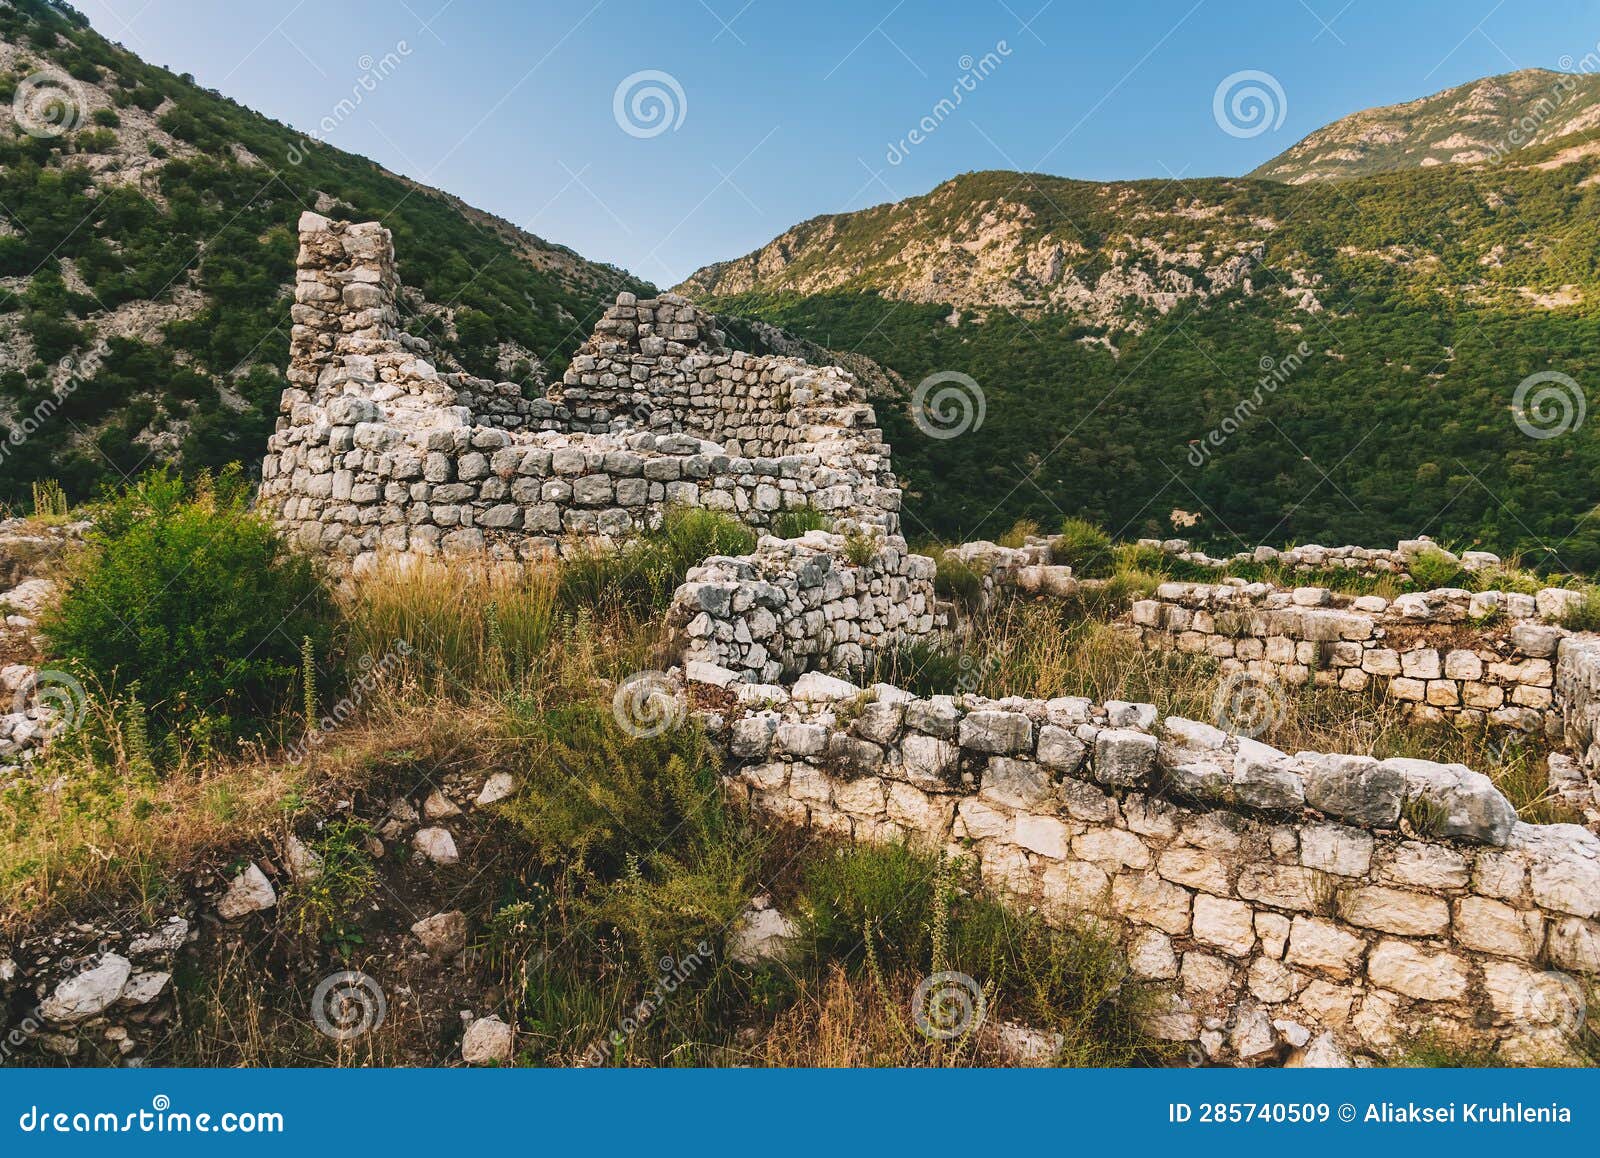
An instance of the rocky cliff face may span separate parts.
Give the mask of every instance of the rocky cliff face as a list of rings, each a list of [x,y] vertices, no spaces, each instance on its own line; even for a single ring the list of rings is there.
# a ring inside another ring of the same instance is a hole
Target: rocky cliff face
[[[1249,175],[1294,184],[1447,164],[1491,165],[1523,148],[1594,130],[1600,123],[1600,76],[1527,69],[1464,84],[1417,100],[1357,112],[1316,131]]]

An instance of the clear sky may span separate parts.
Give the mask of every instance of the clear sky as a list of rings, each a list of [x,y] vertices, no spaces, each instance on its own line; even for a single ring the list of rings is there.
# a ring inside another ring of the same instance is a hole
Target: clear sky
[[[1600,43],[1600,0],[949,0],[216,0],[75,0],[100,32],[146,58],[337,146],[434,185],[592,258],[613,262],[665,287],[707,262],[744,254],[800,220],[922,193],[958,172],[1004,167],[1091,179],[1242,174],[1324,123],[1361,108],[1414,98],[1481,76],[1526,67],[1569,68]],[[1245,71],[1269,75],[1235,84],[1267,94],[1267,121],[1246,96],[1227,132],[1213,107],[1222,80]],[[921,121],[932,126],[918,143],[909,138]]]

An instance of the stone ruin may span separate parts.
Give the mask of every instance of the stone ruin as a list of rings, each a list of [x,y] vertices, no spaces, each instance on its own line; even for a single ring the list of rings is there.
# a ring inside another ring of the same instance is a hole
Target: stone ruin
[[[934,561],[910,553],[898,532],[899,490],[864,390],[842,370],[729,350],[711,318],[674,294],[644,301],[623,293],[546,397],[433,366],[426,343],[399,330],[399,285],[387,230],[302,216],[288,390],[263,471],[262,504],[299,545],[359,574],[387,555],[536,561],[659,527],[673,505],[727,512],[762,530],[782,511],[819,510],[834,527],[787,540],[765,535],[750,556],[709,559],[690,572],[668,611],[682,664],[668,677],[727,755],[727,790],[754,811],[847,840],[908,840],[975,858],[988,884],[1052,915],[1089,914],[1122,940],[1132,973],[1167,990],[1152,1029],[1190,1044],[1196,1062],[1350,1064],[1350,1052],[1386,1055],[1404,1035],[1433,1031],[1515,1061],[1565,1061],[1600,968],[1600,838],[1580,826],[1525,824],[1489,779],[1460,765],[1277,749],[1139,704],[913,695],[885,684],[858,686],[824,673],[861,674],[882,651],[949,625],[933,594]],[[1146,644],[1207,652],[1249,671],[1348,688],[1383,678],[1397,696],[1420,684],[1422,707],[1508,713],[1501,723],[1572,739],[1587,770],[1600,761],[1600,644],[1540,622],[1544,608],[1501,607],[1505,635],[1440,649],[1411,629],[1472,616],[1465,591],[1376,606],[1315,591],[1235,590],[1225,584],[1171,584],[1129,614]],[[956,549],[992,593],[1070,597],[1079,583],[1040,546],[1011,550],[984,543]],[[1304,548],[1289,563],[1377,574],[1403,568],[1404,552]],[[1160,547],[1203,562],[1179,540]]]
[[[400,289],[390,232],[377,223],[342,223],[308,212],[301,216],[288,384],[263,468],[262,507],[303,547],[359,572],[386,555],[474,555],[515,563],[561,554],[594,539],[613,541],[660,525],[673,505],[726,512],[763,529],[781,512],[809,508],[827,515],[838,532],[854,528],[897,540],[900,492],[863,386],[843,370],[786,357],[752,355],[728,348],[713,319],[676,294],[643,300],[621,293],[547,397],[525,398],[519,386],[436,369],[426,342],[400,330]]]

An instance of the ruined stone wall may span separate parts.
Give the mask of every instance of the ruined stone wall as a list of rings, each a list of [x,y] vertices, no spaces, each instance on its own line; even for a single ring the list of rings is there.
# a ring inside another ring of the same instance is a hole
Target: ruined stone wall
[[[675,596],[667,618],[684,643],[683,660],[708,682],[766,684],[810,670],[844,673],[859,672],[899,644],[929,635],[936,627],[932,558],[911,554],[902,538],[860,540],[860,554],[852,559],[851,545],[839,535],[815,530],[795,540],[762,539],[753,555],[711,558],[689,572]]]
[[[516,562],[561,552],[571,539],[618,538],[657,527],[675,504],[723,511],[763,528],[781,511],[812,507],[847,525],[897,532],[900,494],[889,468],[889,454],[859,385],[845,372],[788,358],[754,357],[723,349],[708,319],[680,298],[640,301],[623,293],[570,367],[554,398],[524,399],[516,385],[438,371],[427,358],[428,345],[398,330],[398,284],[389,232],[375,223],[345,224],[308,213],[302,216],[289,370],[279,423],[263,465],[262,505],[298,543],[346,565],[365,566],[383,553],[479,554]]]
[[[1458,765],[1318,753],[1288,754],[1189,720],[1157,720],[1151,705],[937,696],[921,700],[886,685],[860,690],[827,677],[805,676],[791,689],[751,689],[743,707],[709,721],[729,749],[731,790],[754,811],[849,840],[917,842],[975,858],[988,884],[1055,917],[1088,916],[1121,937],[1132,973],[1168,994],[1150,1029],[1196,1045],[1215,1061],[1275,1061],[1327,1033],[1352,1050],[1382,1055],[1407,1038],[1432,1032],[1465,1046],[1493,1046],[1506,1061],[1561,1061],[1600,969],[1600,838],[1574,825],[1525,825],[1488,779]]]
[[[1281,549],[1263,545],[1225,557],[1214,557],[1194,548],[1184,539],[1139,539],[1138,546],[1159,549],[1184,562],[1220,569],[1232,565],[1258,564],[1275,566],[1302,572],[1329,570],[1345,571],[1357,577],[1408,576],[1411,563],[1417,556],[1428,553],[1456,561],[1464,570],[1475,571],[1500,565],[1502,561],[1498,555],[1489,552],[1467,551],[1457,555],[1443,548],[1425,535],[1414,539],[1400,541],[1395,548],[1372,548],[1350,545],[1331,547],[1311,544]]]
[[[1405,704],[1412,719],[1433,723],[1447,720],[1506,728],[1558,738],[1562,730],[1562,713],[1555,701],[1554,658],[1566,630],[1541,620],[1541,610],[1556,616],[1561,608],[1536,597],[1511,593],[1446,590],[1401,595],[1392,601],[1376,596],[1351,597],[1312,587],[1284,590],[1237,582],[1220,584],[1164,583],[1151,598],[1133,603],[1130,619],[1147,645],[1216,657],[1225,671],[1240,670],[1295,686],[1310,684],[1352,692],[1377,691]]]

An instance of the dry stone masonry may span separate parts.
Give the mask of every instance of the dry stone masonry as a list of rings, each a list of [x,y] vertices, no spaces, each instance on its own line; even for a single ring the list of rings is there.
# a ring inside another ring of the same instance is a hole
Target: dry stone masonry
[[[855,525],[895,534],[901,496],[863,388],[846,372],[785,357],[754,356],[727,349],[709,317],[675,294],[648,300],[620,294],[549,398],[525,399],[517,386],[436,370],[426,343],[399,330],[399,284],[389,232],[376,223],[346,224],[306,212],[301,219],[288,389],[263,468],[262,503],[299,544],[347,566],[367,567],[383,553],[426,555],[482,554],[514,562],[560,553],[574,537],[615,539],[660,525],[668,508],[677,505],[723,511],[763,528],[781,511],[809,508],[825,512],[840,529]]]
[[[708,717],[729,751],[731,789],[756,812],[848,840],[917,842],[975,858],[989,884],[1061,918],[1086,915],[1119,934],[1132,972],[1169,995],[1150,1028],[1201,1049],[1210,1060],[1255,1063],[1303,1058],[1309,1046],[1383,1056],[1408,1036],[1431,1033],[1471,1046],[1493,1046],[1505,1061],[1561,1061],[1600,967],[1600,838],[1574,825],[1526,825],[1487,778],[1458,765],[1309,752],[1289,754],[1133,703],[936,696],[922,700],[882,683],[865,689],[812,672],[789,688],[749,688],[738,710]]]
[[[1336,687],[1348,692],[1379,691],[1405,705],[1411,718],[1431,724],[1451,720],[1470,725],[1490,725],[1558,738],[1563,726],[1554,693],[1554,662],[1567,631],[1541,619],[1541,611],[1559,615],[1559,607],[1527,595],[1445,589],[1400,595],[1391,601],[1375,595],[1349,597],[1316,586],[1285,590],[1235,579],[1218,584],[1163,583],[1150,599],[1134,602],[1130,617],[1147,645],[1216,657],[1225,671],[1242,670],[1294,686]]]
[[[860,539],[862,553],[852,560],[847,539],[824,531],[813,531],[792,541],[763,536],[755,553],[740,557],[713,557],[688,572],[685,584],[676,591],[668,620],[686,640],[683,660],[701,672],[716,671],[706,682],[763,684],[814,669],[837,672],[861,671],[897,644],[930,634],[936,626],[933,559],[909,553],[903,538]]]

